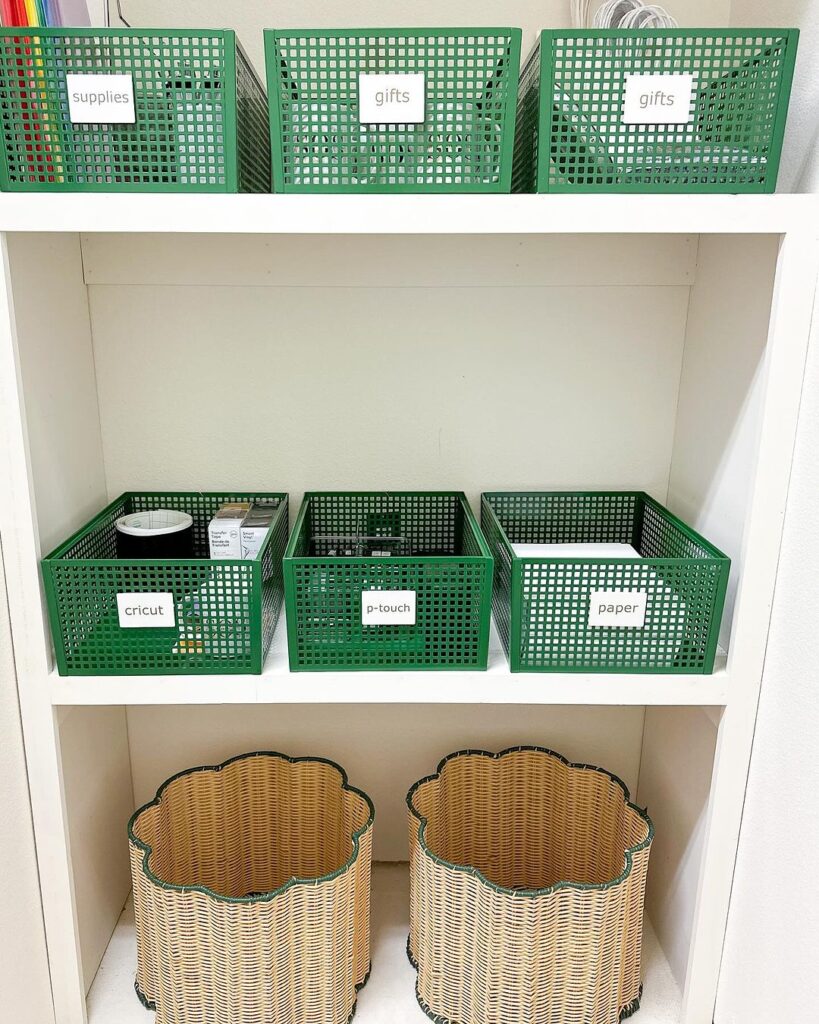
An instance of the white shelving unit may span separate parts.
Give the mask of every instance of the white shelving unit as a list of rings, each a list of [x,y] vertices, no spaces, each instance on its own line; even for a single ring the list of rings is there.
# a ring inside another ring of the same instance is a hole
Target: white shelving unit
[[[377,802],[375,858],[393,863],[406,857],[403,800],[407,787],[453,749],[537,742],[619,773],[656,821],[657,837],[649,873],[643,1024],[710,1024],[712,1014],[774,585],[819,258],[819,204],[814,197],[2,196],[0,206],[4,274],[0,290],[0,519],[58,1024],[121,1024],[146,1017],[132,992],[134,941],[128,918],[127,816],[174,771],[259,747],[333,757]],[[262,676],[61,678],[54,672],[38,560],[120,491],[148,488],[205,489],[224,487],[289,490],[293,510],[308,488],[460,488],[475,502],[482,489],[645,488],[729,554],[733,564],[718,667],[713,676],[511,675],[495,641],[489,673],[289,674],[281,628]],[[406,904],[402,868],[385,867],[376,874],[374,975],[361,997],[361,1020],[423,1021],[403,953]]]

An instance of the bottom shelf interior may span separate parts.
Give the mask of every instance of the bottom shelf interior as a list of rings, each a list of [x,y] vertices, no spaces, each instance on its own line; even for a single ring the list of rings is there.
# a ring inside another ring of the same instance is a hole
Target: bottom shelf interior
[[[362,1024],[420,1024],[428,1019],[415,1000],[415,973],[406,956],[406,944],[409,925],[409,881],[407,864],[374,864],[372,891],[372,973],[368,983],[359,995],[356,1022]],[[136,963],[136,942],[132,902],[129,898],[88,995],[88,1024],[149,1024],[154,1018],[138,1000],[133,985]],[[637,1019],[642,1024],[678,1024],[681,1017],[681,994],[651,925],[647,917],[644,926],[643,955],[644,996]]]

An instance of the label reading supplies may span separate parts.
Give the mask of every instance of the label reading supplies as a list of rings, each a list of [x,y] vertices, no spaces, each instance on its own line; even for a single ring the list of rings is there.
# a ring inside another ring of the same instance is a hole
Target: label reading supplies
[[[643,628],[645,623],[647,596],[645,591],[593,591],[591,594],[588,626],[596,627]]]
[[[173,593],[118,593],[117,598],[119,625],[123,628],[166,628],[175,626],[175,609]]]
[[[66,78],[69,106],[69,116],[72,123],[91,124],[132,124],[136,121],[133,78],[128,74],[87,74],[67,73]]]
[[[626,77],[622,121],[626,124],[689,124],[693,119],[691,100],[695,76],[688,74],[658,75],[634,74]]]
[[[368,626],[383,625],[416,625],[416,591],[394,591],[372,590],[362,592],[361,598],[362,604],[362,625]]]
[[[402,124],[423,123],[425,119],[425,74],[375,74],[359,73],[359,123],[364,124]]]

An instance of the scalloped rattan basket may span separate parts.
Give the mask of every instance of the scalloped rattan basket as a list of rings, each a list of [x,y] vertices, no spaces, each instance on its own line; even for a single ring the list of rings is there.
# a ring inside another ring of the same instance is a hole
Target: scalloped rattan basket
[[[373,804],[364,793],[349,786],[344,770],[330,761],[263,752],[239,756],[220,765],[192,769],[170,778],[159,790],[155,799],[136,812],[128,825],[138,950],[136,991],[146,1006],[157,1011],[157,1024],[258,1024],[262,1021],[286,1021],[290,1024],[347,1024],[355,1012],[356,995],[369,976],[370,887]]]
[[[641,943],[646,874],[654,830],[648,815],[630,802],[627,787],[613,775],[592,766],[571,764],[559,755],[541,748],[519,747],[497,753],[462,751],[442,760],[435,774],[415,784],[407,796],[410,846],[411,918],[408,954],[418,972],[417,997],[423,1011],[438,1024],[493,1024],[509,1021],[543,1024],[616,1024],[639,1009],[641,993]]]

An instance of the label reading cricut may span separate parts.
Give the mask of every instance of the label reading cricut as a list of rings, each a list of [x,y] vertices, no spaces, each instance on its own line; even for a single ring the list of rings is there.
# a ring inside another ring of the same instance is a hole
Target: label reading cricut
[[[362,625],[368,626],[383,625],[416,625],[416,591],[393,591],[371,590],[362,592]]]
[[[67,73],[66,78],[69,106],[69,115],[72,123],[93,124],[132,124],[136,122],[133,77],[127,74],[85,74]]]
[[[626,77],[622,121],[627,124],[684,124],[692,121],[691,101],[694,79],[692,74],[656,75],[633,74]]]
[[[173,627],[175,623],[175,609],[173,593],[118,593],[117,602],[120,628],[152,628]]]
[[[591,593],[588,626],[596,627],[643,628],[645,623],[647,596],[644,591],[595,591]]]
[[[375,74],[359,73],[359,122],[363,124],[400,124],[423,123],[425,119],[425,74]]]

